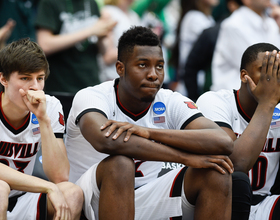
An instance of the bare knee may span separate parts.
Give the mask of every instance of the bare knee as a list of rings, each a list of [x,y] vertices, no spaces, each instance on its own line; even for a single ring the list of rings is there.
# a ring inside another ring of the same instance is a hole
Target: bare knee
[[[105,181],[114,182],[115,185],[127,185],[129,181],[133,181],[134,183],[135,171],[135,165],[132,159],[125,156],[118,155],[116,156],[110,156],[104,159],[99,165],[97,169],[97,184],[100,189],[100,187],[102,182]]]
[[[0,180],[0,203],[1,205],[0,210],[1,214],[2,212],[6,212],[6,211],[8,207],[8,199],[10,191],[10,186],[4,181]]]
[[[227,173],[225,174],[221,174],[218,172],[212,169],[197,169],[189,168],[186,173],[185,178],[185,183],[184,187],[186,196],[189,202],[190,202],[195,205],[197,197],[201,193],[206,191],[209,196],[213,195],[214,197],[218,195],[220,195],[226,198],[227,198],[231,197],[232,185],[231,175]]]
[[[0,195],[7,195],[8,196],[10,192],[10,186],[4,181],[0,180]]]

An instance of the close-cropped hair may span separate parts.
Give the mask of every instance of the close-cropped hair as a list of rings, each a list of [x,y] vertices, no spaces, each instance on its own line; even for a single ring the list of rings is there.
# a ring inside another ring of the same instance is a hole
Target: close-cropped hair
[[[47,78],[49,74],[49,65],[45,55],[43,51],[39,45],[28,38],[24,38],[13,42],[5,46],[0,52],[0,71],[8,81],[10,76],[13,72],[24,73],[36,73],[40,71],[45,71],[45,78]]]
[[[242,69],[246,69],[249,64],[257,60],[258,54],[264,52],[268,51],[271,52],[274,50],[276,50],[278,53],[279,49],[277,47],[269,43],[258,43],[250,46],[246,49],[242,56],[241,61],[240,72]]]
[[[118,46],[118,60],[122,62],[133,53],[134,46],[159,46],[161,49],[161,43],[159,37],[150,29],[145,27],[139,26],[133,26],[125,32],[123,34],[119,39]]]

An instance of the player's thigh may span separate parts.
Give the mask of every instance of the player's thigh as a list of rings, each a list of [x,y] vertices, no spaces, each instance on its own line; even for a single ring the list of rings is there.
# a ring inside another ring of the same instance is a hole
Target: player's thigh
[[[248,219],[253,220],[279,220],[280,218],[280,196],[278,195],[273,195],[271,196],[267,196],[263,201],[258,204],[254,206],[251,206],[250,218]]]
[[[96,176],[96,171],[99,164],[98,162],[97,164],[95,164],[91,167],[77,180],[75,184],[79,186],[83,190],[84,196],[83,210],[85,215],[88,219],[94,220],[95,218],[98,219],[98,210],[100,193],[99,189],[97,185]]]
[[[180,169],[173,170],[154,180],[146,184],[135,190],[135,220],[150,219],[159,219],[166,220],[172,217],[182,216],[182,191],[184,175],[186,168],[178,168]],[[191,208],[191,213],[195,210]]]
[[[25,194],[19,197],[18,198],[14,205],[15,206],[10,207],[10,211],[7,211],[7,219],[10,220],[29,219],[31,220],[36,219],[45,220],[47,216],[47,203],[46,194],[34,193],[25,193]]]

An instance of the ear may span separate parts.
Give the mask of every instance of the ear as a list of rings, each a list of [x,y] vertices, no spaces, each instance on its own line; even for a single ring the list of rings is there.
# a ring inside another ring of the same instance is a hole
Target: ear
[[[122,77],[123,76],[125,72],[125,68],[124,64],[120,61],[117,61],[116,66],[116,70],[119,76]]]
[[[0,72],[0,82],[5,88],[7,86],[8,82],[6,78],[4,77],[2,72]]]
[[[242,82],[243,83],[247,83],[247,79],[244,77],[249,74],[248,73],[245,69],[242,69],[240,73],[240,78]]]

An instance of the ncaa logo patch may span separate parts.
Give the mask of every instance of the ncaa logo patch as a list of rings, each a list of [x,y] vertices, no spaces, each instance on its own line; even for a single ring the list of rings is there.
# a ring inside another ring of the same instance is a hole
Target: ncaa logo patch
[[[33,113],[31,119],[32,124],[38,124],[39,123],[37,118]]]
[[[156,102],[153,106],[153,110],[155,114],[159,115],[164,113],[166,109],[165,104],[161,102]]]
[[[275,120],[280,118],[280,110],[277,108],[275,108],[273,114],[272,119],[274,119]]]

